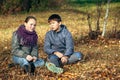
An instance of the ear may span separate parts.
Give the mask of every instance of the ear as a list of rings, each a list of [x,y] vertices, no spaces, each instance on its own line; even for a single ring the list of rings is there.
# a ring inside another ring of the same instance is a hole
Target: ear
[[[59,26],[60,25],[63,23],[59,22]]]

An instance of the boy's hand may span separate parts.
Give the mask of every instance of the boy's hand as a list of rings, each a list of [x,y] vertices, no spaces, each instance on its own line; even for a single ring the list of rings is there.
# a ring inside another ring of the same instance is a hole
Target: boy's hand
[[[61,62],[64,63],[62,64],[67,63],[68,59],[68,57],[67,56],[63,56],[61,59]]]
[[[54,54],[60,58],[63,57],[63,54],[59,52],[54,52]]]

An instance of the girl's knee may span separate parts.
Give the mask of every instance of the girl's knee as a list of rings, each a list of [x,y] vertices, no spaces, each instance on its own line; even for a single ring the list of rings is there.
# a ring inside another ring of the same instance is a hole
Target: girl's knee
[[[45,61],[41,59],[39,59],[34,63],[35,67],[39,67],[40,66],[41,67],[45,65]]]

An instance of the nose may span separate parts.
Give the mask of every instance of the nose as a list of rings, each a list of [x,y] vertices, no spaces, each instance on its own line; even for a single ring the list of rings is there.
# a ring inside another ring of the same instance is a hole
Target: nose
[[[33,24],[32,26],[31,24],[32,28],[35,28],[37,26]]]

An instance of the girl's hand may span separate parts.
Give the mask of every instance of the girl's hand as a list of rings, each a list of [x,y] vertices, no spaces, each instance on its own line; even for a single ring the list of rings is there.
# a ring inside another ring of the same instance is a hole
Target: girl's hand
[[[33,61],[34,63],[37,59],[37,57],[33,56]]]
[[[34,58],[30,55],[27,55],[26,59],[29,61],[32,61],[33,59]]]

